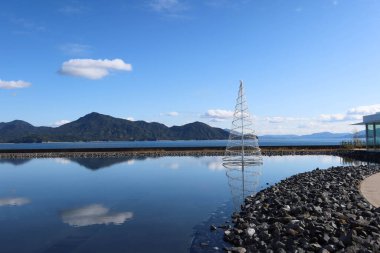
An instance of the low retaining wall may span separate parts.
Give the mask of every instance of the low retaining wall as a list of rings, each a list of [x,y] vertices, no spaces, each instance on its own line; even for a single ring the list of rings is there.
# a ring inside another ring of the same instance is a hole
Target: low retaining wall
[[[204,148],[184,147],[178,148],[144,148],[122,149],[74,149],[36,150],[0,150],[0,159],[35,158],[46,158],[69,157],[78,157],[89,158],[93,157],[100,158],[115,157],[148,156],[152,157],[169,156],[223,156],[225,151],[225,147],[208,147]],[[266,156],[291,155],[331,155],[340,156],[352,152],[348,150],[339,149],[335,146],[297,146],[295,147],[262,147],[262,154]]]

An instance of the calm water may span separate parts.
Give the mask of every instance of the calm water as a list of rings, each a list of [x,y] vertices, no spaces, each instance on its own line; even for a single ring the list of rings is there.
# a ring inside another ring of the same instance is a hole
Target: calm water
[[[146,148],[175,147],[225,147],[227,143],[227,140],[191,140],[189,141],[120,141],[98,142],[73,142],[51,143],[22,143],[18,144],[0,143],[0,150],[3,149],[57,149],[80,148]],[[283,138],[275,139],[271,138],[267,139],[264,137],[259,140],[260,146],[286,146],[331,145],[340,145],[343,139],[337,138],[314,139],[302,138]]]
[[[188,252],[196,226],[209,218],[211,213],[227,203],[233,204],[240,198],[242,181],[228,174],[222,166],[220,157],[163,157],[132,159],[123,158],[113,159],[64,159],[0,160],[0,252],[108,252],[131,252],[135,253],[146,252]],[[272,184],[293,174],[314,169],[340,165],[342,158],[329,156],[274,156],[264,158],[264,166],[260,169],[261,175],[255,174],[245,175],[245,182],[253,182],[261,190],[267,183]],[[245,189],[251,189],[251,185],[245,185]],[[226,215],[230,215],[231,209]]]

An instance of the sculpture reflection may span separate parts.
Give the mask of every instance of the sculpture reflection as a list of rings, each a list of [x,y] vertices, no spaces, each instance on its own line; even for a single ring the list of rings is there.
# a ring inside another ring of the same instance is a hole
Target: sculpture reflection
[[[245,198],[251,195],[256,195],[259,184],[259,180],[262,173],[262,166],[241,166],[239,169],[238,167],[232,168],[226,168],[226,175],[228,179],[228,182],[232,197],[233,204],[236,211],[240,211],[240,207],[244,202]]]
[[[63,222],[70,225],[70,226],[79,227],[94,225],[100,225],[102,224],[107,225],[111,224],[116,225],[120,225],[128,220],[133,218],[133,212],[126,212],[110,213],[110,209],[106,207],[101,204],[93,204],[85,206],[78,208],[70,209],[63,211],[60,215]]]

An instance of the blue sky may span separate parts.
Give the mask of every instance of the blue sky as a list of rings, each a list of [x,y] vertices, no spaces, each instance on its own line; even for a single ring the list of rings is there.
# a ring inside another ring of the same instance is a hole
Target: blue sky
[[[169,126],[201,121],[214,126],[229,128],[240,79],[244,80],[247,99],[258,134],[300,134],[324,131],[340,132],[353,131],[351,123],[360,121],[362,115],[380,111],[380,0],[320,0],[316,1],[276,0],[90,0],[63,0],[59,1],[37,0],[0,1],[0,122],[22,119],[36,125],[52,126],[73,120],[94,111],[122,118],[161,122]]]

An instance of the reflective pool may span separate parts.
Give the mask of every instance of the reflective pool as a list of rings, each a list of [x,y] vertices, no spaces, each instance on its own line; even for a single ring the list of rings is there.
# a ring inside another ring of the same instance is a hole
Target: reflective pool
[[[221,163],[221,157],[202,157],[118,158],[100,159],[60,158],[21,160],[0,160],[0,252],[10,253],[37,252],[131,252],[135,253],[146,252],[188,252],[193,238],[195,228],[223,205],[231,207],[225,215],[229,216],[234,206],[238,207],[240,200],[251,191],[258,190],[297,173],[311,170],[317,167],[324,168],[341,165],[341,158],[330,156],[273,156],[264,158],[264,165],[244,174],[227,172]]]

